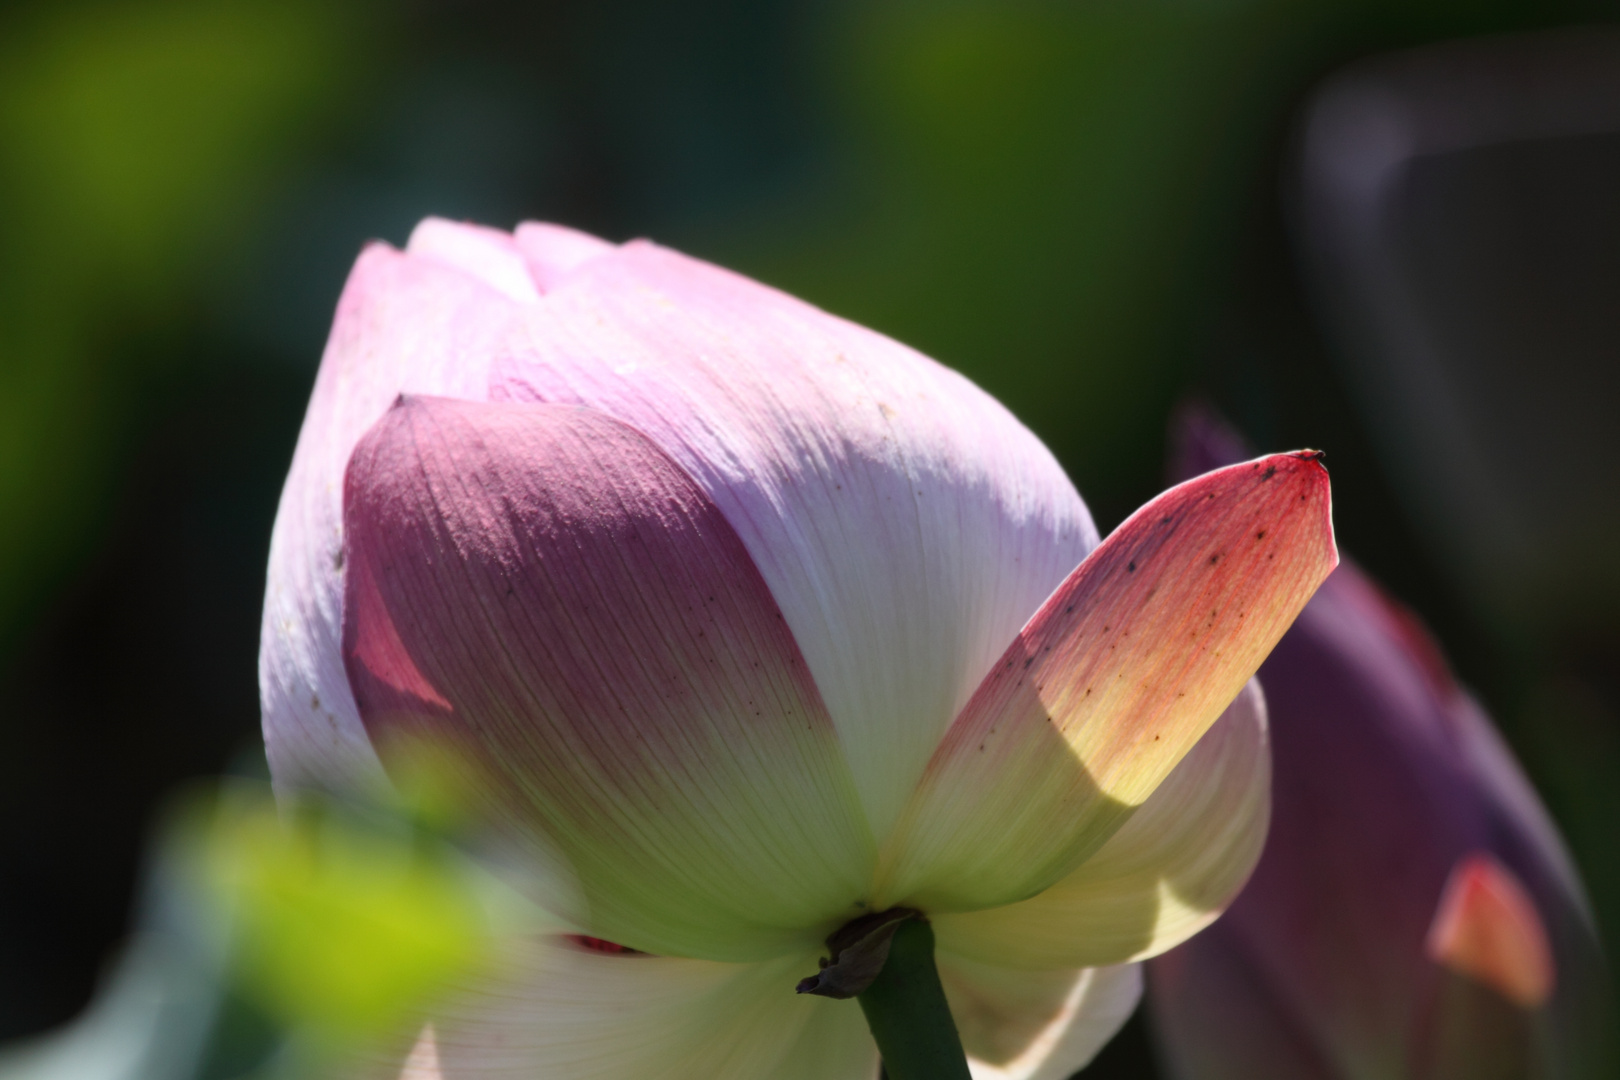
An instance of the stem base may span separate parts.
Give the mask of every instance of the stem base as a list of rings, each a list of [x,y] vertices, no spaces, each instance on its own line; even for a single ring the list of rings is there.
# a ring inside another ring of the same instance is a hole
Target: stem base
[[[947,1003],[934,959],[935,943],[931,926],[921,918],[913,918],[902,923],[893,935],[887,959],[880,973],[857,998],[881,1053],[887,1080],[970,1080],[965,1054]]]

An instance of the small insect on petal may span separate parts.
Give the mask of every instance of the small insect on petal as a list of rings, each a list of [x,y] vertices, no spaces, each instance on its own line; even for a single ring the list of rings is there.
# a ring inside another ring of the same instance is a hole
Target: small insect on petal
[[[1127,519],[1052,593],[1004,652],[948,730],[887,847],[874,894],[879,900],[939,913],[981,910],[1024,900],[1049,887],[1094,854],[1162,782],[1228,706],[1336,563],[1329,479],[1314,450],[1271,455],[1206,474],[1163,493]]]

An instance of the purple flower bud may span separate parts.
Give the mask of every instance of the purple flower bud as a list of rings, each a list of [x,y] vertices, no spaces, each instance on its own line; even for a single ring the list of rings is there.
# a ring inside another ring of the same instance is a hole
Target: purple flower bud
[[[1347,561],[1326,582],[1259,672],[1269,705],[1274,754],[1273,825],[1260,861],[1246,889],[1214,927],[1149,964],[1150,1000],[1170,1073],[1184,1080],[1333,1080],[1364,1077],[1457,1080],[1491,1077],[1583,1078],[1609,1075],[1609,981],[1580,882],[1556,828],[1480,706],[1453,680],[1441,652],[1418,621]],[[1180,420],[1178,472],[1189,476],[1246,456],[1238,438],[1207,414],[1189,413]]]

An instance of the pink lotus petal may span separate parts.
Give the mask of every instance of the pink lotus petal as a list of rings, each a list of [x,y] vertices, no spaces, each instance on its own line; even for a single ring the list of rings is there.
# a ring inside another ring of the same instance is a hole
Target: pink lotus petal
[[[513,239],[526,260],[529,273],[534,283],[542,293],[553,291],[576,267],[590,260],[614,251],[615,246],[586,233],[553,224],[528,222],[518,225]]]
[[[403,392],[483,397],[495,338],[517,305],[478,279],[434,260],[403,255],[382,245],[371,245],[362,253],[343,292],[279,507],[271,542],[260,660],[260,679],[267,753],[278,786],[345,786],[377,775],[377,761],[356,712],[339,649],[343,569],[341,499],[342,475],[355,444]]]
[[[1229,704],[1335,564],[1327,475],[1313,453],[1275,455],[1205,475],[1162,494],[1125,521],[1052,595],[996,664],[941,744],[880,863],[879,900],[934,911],[974,910],[1022,900],[1053,884],[1095,852],[1146,799]]]
[[[494,372],[493,398],[586,404],[635,425],[684,467],[730,519],[780,604],[836,723],[875,834],[883,836],[951,719],[1020,626],[1097,541],[1081,499],[1045,448],[998,404],[962,378],[897,343],[744,278],[644,242],[586,262],[525,316],[524,331]]]
[[[512,302],[511,249],[501,234],[446,222],[425,223],[410,256],[368,248],[346,289],[277,520],[260,660],[267,743],[278,785],[339,784],[376,769],[354,712],[337,653],[341,535],[337,490],[348,450],[400,390],[478,400],[496,398],[590,404],[643,429],[690,472],[737,529],[784,610],[848,749],[873,827],[886,828],[943,731],[1006,642],[1097,540],[1086,509],[1049,453],[1000,406],[965,380],[902,346],[741,277],[644,243],[618,248],[556,226],[521,226],[513,242],[545,296],[529,306]],[[505,329],[520,310],[528,325],[518,334]]]
[[[519,303],[533,303],[540,299],[540,291],[531,275],[527,258],[511,235],[496,229],[430,217],[420,222],[412,232],[405,250],[410,255],[439,262],[467,273]]]
[[[541,835],[570,861],[590,909],[563,915],[593,935],[653,953],[735,960],[774,955],[798,941],[811,946],[835,924],[856,915],[874,857],[835,731],[771,594],[727,521],[683,471],[639,433],[601,413],[578,408],[409,398],[390,411],[357,446],[346,479],[345,659],[368,734],[381,746],[404,736],[442,751],[453,768],[474,768],[477,811],[509,833]]]

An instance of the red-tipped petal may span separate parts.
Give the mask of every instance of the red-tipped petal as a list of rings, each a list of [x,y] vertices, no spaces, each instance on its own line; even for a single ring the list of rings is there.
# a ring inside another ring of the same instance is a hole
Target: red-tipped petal
[[[949,730],[903,816],[880,869],[880,899],[938,911],[969,910],[1021,900],[1050,885],[1095,852],[1160,783],[1224,710],[1337,562],[1332,534],[1328,478],[1314,452],[1275,455],[1207,474],[1163,493],[1122,524],[1050,597],[997,663]]]
[[[1480,981],[1527,1009],[1541,1006],[1552,993],[1555,977],[1552,955],[1545,927],[1529,895],[1513,873],[1491,855],[1482,852],[1466,857],[1455,866],[1443,893],[1425,944],[1426,955],[1442,966]]]

